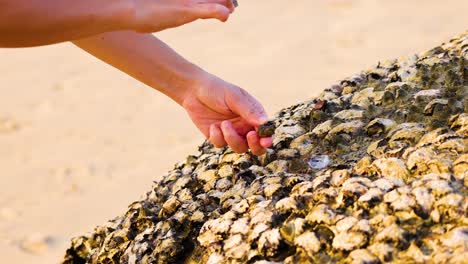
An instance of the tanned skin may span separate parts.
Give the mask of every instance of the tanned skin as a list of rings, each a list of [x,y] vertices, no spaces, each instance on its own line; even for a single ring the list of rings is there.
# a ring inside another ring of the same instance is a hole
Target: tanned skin
[[[207,72],[183,58],[163,42],[151,34],[167,29],[177,27],[201,19],[216,19],[224,23],[235,10],[231,0],[56,0],[0,0],[0,47],[32,47],[70,41],[87,52],[168,96],[185,109],[196,126],[215,147],[222,147],[229,145],[235,152],[242,153],[249,150],[256,155],[262,155],[272,143],[271,138],[260,138],[255,130],[268,119],[264,108],[258,101],[242,88],[227,82]]]

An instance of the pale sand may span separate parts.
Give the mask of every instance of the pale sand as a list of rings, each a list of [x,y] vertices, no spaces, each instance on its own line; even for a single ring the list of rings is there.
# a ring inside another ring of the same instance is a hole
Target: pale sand
[[[0,169],[0,263],[55,263],[59,261],[71,237],[83,233],[125,211],[127,205],[150,189],[153,179],[162,175],[176,162],[193,153],[203,138],[178,106],[160,94],[102,63],[68,43],[41,48],[10,50],[0,48]],[[272,114],[281,108],[309,98],[340,79],[373,65],[379,60],[399,57],[428,49],[467,29],[468,0],[381,1],[244,0],[237,12],[228,23],[202,22],[158,34],[182,54],[208,70],[247,89],[259,99]],[[31,242],[25,246],[38,253],[29,253],[19,246],[25,238]]]

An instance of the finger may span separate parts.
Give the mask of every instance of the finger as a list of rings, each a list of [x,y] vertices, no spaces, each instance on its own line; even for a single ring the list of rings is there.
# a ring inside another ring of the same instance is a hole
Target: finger
[[[261,104],[252,96],[246,91],[236,86],[237,89],[233,89],[230,93],[226,98],[226,102],[233,111],[244,119],[250,124],[255,127],[257,127],[263,124],[268,121],[268,117],[265,110]]]
[[[260,139],[256,131],[252,131],[247,134],[247,139],[248,145],[254,155],[259,156],[263,155],[266,151],[260,144]]]
[[[226,0],[196,0],[194,1],[198,4],[203,4],[216,3],[226,5]]]
[[[223,121],[221,124],[221,129],[224,136],[224,138],[228,145],[237,153],[243,153],[247,151],[248,149],[248,145],[245,139],[239,135],[237,133],[230,122],[228,121]]]
[[[245,137],[249,131],[255,130],[255,127],[245,121],[243,118],[239,117],[238,118],[232,119],[229,120],[237,133],[238,134],[243,137]]]
[[[234,0],[196,0],[196,3],[200,4],[201,3],[214,3],[221,4],[227,7],[231,12],[232,13],[235,9]]]
[[[270,137],[266,137],[268,138],[260,138],[260,145],[265,148],[268,148],[272,146],[272,138]]]
[[[230,11],[227,7],[222,4],[212,3],[201,3],[189,8],[191,9],[188,11],[191,12],[196,18],[203,19],[217,19],[223,22],[227,20],[231,12]]]
[[[220,148],[225,147],[227,144],[224,138],[223,134],[218,124],[212,124],[210,127],[210,135],[209,140],[215,147]]]
[[[235,11],[235,7],[233,1],[234,0],[223,0],[226,2],[227,6],[231,13],[233,13]]]

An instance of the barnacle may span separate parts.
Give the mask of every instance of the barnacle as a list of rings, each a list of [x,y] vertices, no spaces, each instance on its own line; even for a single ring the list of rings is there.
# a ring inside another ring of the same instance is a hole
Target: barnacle
[[[130,205],[127,212],[88,234],[74,238],[62,263],[352,263],[465,263],[468,256],[468,155],[467,151],[468,135],[467,91],[468,83],[468,31],[446,43],[423,54],[379,63],[376,67],[350,77],[326,89],[319,98],[281,110],[275,119],[258,128],[261,136],[274,136],[274,146],[262,157],[234,153],[228,148],[218,150],[206,142],[200,146],[200,152],[177,164],[172,171],[157,180],[151,191],[141,200]]]

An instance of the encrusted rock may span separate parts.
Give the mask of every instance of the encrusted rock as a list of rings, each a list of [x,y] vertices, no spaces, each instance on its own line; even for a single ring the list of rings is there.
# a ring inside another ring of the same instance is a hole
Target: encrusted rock
[[[73,239],[71,247],[67,250],[63,263],[382,263],[465,263],[468,256],[468,147],[468,31],[448,42],[425,53],[402,60],[391,60],[380,63],[374,68],[348,78],[325,90],[319,98],[283,109],[276,118],[258,129],[261,136],[274,136],[274,145],[263,157],[255,157],[249,153],[237,154],[228,148],[220,150],[205,142],[200,148],[200,153],[189,157],[157,181],[145,198],[130,205],[127,212],[90,233]]]

